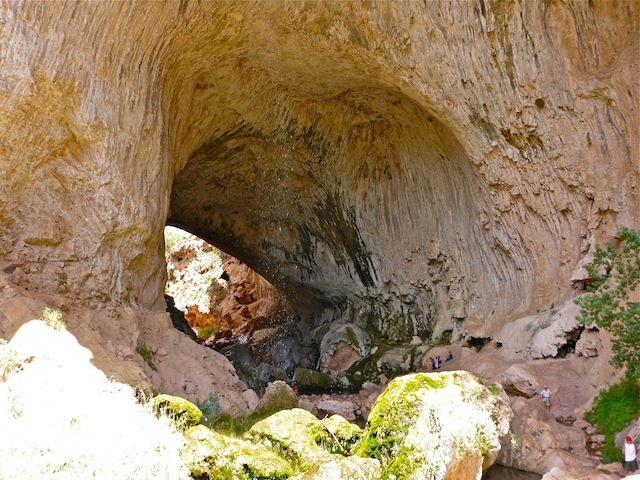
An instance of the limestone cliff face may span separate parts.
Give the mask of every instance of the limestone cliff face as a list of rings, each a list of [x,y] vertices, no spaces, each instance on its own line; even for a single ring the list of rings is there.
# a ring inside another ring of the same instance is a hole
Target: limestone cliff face
[[[189,230],[235,256],[283,290],[298,313],[314,322],[346,319],[366,323],[388,336],[429,335],[462,328],[483,335],[511,317],[559,302],[571,294],[570,275],[594,241],[606,241],[620,223],[638,227],[638,76],[640,3],[633,1],[552,1],[500,0],[404,2],[261,2],[32,2],[15,0],[0,7],[0,242],[0,266],[25,288],[159,308],[165,276],[161,233],[166,221]]]

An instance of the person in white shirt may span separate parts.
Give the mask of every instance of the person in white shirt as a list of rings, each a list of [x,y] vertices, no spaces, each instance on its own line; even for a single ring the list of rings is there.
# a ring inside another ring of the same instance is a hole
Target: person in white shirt
[[[546,385],[543,390],[539,393],[543,400],[543,402],[547,411],[551,410],[550,409],[551,399],[551,393],[548,387]]]
[[[628,435],[625,440],[625,443],[622,448],[622,452],[624,456],[624,467],[626,472],[634,472],[638,470],[637,455],[635,444],[632,442],[632,438]]]

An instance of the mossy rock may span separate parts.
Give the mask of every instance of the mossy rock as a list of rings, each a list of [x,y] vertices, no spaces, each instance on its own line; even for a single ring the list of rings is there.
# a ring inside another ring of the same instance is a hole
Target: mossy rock
[[[179,427],[186,428],[199,424],[203,414],[197,406],[190,402],[182,398],[165,394],[161,394],[151,399],[148,404],[148,407],[157,414],[165,412],[174,420]]]
[[[314,415],[305,410],[295,408],[293,409],[280,411],[253,425],[245,435],[245,439],[264,446],[276,452],[295,464],[300,466],[303,471],[328,454],[320,446],[325,434],[323,425]]]
[[[224,436],[202,425],[198,425],[189,429],[185,433],[187,444],[181,452],[181,457],[190,472],[190,477],[201,480],[209,479],[222,480],[283,480],[289,478],[293,471],[291,465],[284,459],[270,450],[243,440]]]
[[[334,415],[321,421],[325,429],[323,435],[322,446],[331,453],[335,453],[350,454],[353,449],[362,435],[363,431],[358,425],[351,423],[343,417],[339,415]]]
[[[466,471],[474,479],[493,463],[500,449],[500,439],[508,433],[512,414],[509,406],[499,389],[494,393],[469,372],[418,373],[399,377],[393,380],[372,407],[367,428],[355,450],[356,455],[378,459],[383,467],[383,479],[393,475],[398,479],[429,480],[452,478],[453,472]],[[468,477],[455,477],[462,480]]]
[[[324,462],[316,464],[304,473],[290,477],[291,480],[380,480],[382,472],[380,462],[374,459],[357,457],[344,457],[333,455]]]
[[[294,408],[298,406],[298,398],[291,388],[283,381],[277,380],[267,387],[264,396],[260,399],[255,412],[266,411],[274,411]]]
[[[301,388],[307,390],[321,390],[330,388],[333,384],[332,378],[328,374],[313,370],[302,368],[297,368],[294,373],[293,381]]]

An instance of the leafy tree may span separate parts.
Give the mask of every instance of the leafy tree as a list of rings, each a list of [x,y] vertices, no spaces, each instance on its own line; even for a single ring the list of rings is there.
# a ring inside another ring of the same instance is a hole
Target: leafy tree
[[[617,241],[616,245],[609,243],[605,250],[596,245],[593,261],[585,267],[593,281],[586,287],[590,293],[576,299],[575,303],[581,307],[581,311],[577,318],[579,322],[588,326],[594,323],[600,328],[604,328],[612,333],[613,364],[618,367],[626,366],[626,376],[633,379],[640,377],[640,304],[637,289],[640,282],[640,236],[637,231],[621,226],[616,236]]]

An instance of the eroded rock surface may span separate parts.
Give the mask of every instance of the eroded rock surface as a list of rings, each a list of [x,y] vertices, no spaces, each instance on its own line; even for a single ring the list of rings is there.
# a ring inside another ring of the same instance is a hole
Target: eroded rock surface
[[[467,321],[474,330],[550,304],[570,292],[569,277],[592,243],[610,235],[619,223],[638,223],[637,129],[638,5],[637,1],[565,3],[510,2],[453,4],[445,1],[346,5],[342,2],[144,2],[8,2],[2,6],[0,107],[2,203],[0,209],[1,266],[21,286],[85,298],[160,307],[163,283],[162,232],[166,220],[190,230],[245,262],[284,292],[298,313],[317,322],[340,318],[370,325],[389,338],[436,334]]]

